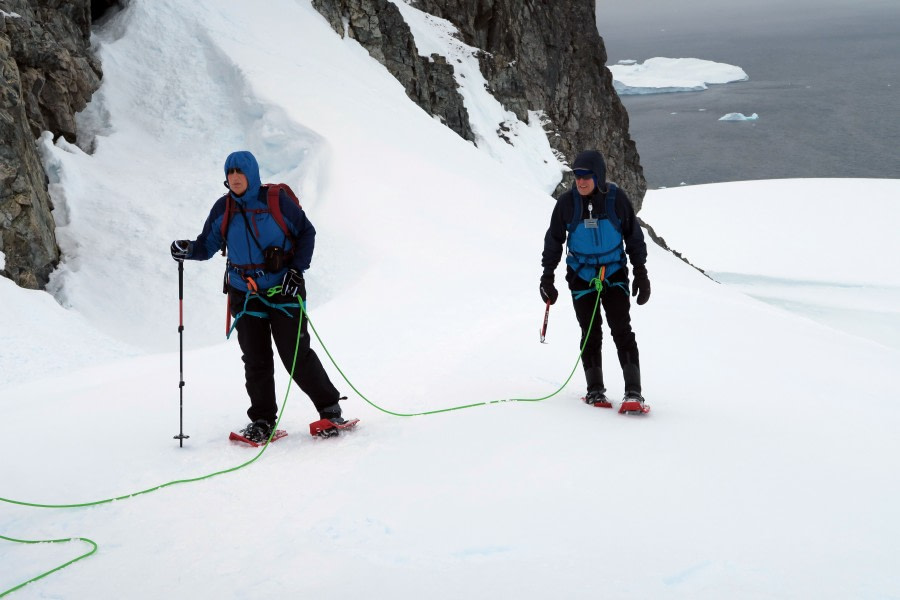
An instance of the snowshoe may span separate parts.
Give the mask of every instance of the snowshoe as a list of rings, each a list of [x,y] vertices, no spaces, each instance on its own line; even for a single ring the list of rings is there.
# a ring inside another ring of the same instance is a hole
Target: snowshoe
[[[334,417],[330,418],[323,418],[310,424],[310,435],[324,438],[337,436],[343,431],[355,428],[360,419],[354,419],[346,420],[340,417]]]
[[[581,399],[586,403],[596,407],[607,408],[611,408],[612,404],[609,400],[604,391],[590,391]]]
[[[271,441],[272,443],[288,435],[285,430],[277,430],[272,434],[273,425],[263,420],[258,420],[238,432],[231,432],[229,436],[229,440],[243,443],[253,447],[258,447],[266,444],[271,434]]]
[[[650,406],[645,404],[644,398],[639,394],[632,392],[626,393],[618,412],[620,414],[639,415],[648,413],[650,410]]]

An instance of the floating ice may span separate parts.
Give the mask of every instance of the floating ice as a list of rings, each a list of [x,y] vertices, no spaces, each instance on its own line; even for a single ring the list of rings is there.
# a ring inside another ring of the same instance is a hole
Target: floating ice
[[[657,57],[646,60],[643,64],[632,60],[623,60],[609,68],[614,78],[615,89],[621,95],[630,95],[705,90],[709,84],[722,84],[750,79],[741,67],[694,58],[673,58]]]
[[[748,116],[738,112],[732,112],[734,113],[729,113],[723,116],[718,120],[723,121],[756,121],[759,117],[757,113],[754,113]]]

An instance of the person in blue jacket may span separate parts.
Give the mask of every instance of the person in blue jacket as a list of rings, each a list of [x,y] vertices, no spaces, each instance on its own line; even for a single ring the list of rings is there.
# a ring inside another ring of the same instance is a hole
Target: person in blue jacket
[[[311,349],[306,319],[303,320],[295,364],[294,356],[301,314],[296,298],[305,301],[306,292],[303,274],[310,267],[315,241],[315,230],[300,206],[279,189],[278,205],[289,236],[281,227],[269,209],[266,189],[261,185],[258,163],[249,151],[238,151],[229,155],[225,162],[226,185],[230,191],[214,204],[199,236],[194,240],[178,240],[171,243],[171,255],[176,260],[208,260],[222,248],[227,248],[226,288],[244,363],[246,386],[251,405],[247,413],[252,422],[241,433],[255,443],[268,440],[277,419],[272,339],[286,370],[293,370],[296,383],[311,399],[321,418],[343,424],[339,402],[340,394],[330,380],[315,352]],[[229,195],[235,208],[228,221],[225,236],[222,231]],[[270,296],[266,292],[278,286],[281,291]]]
[[[543,274],[540,279],[540,295],[544,302],[555,303],[559,295],[554,285],[554,272],[561,259],[563,243],[567,245],[566,280],[573,297],[575,313],[582,332],[581,343],[584,347],[582,360],[587,386],[586,403],[608,403],[605,391],[601,354],[602,336],[602,317],[598,306],[603,307],[623,373],[626,401],[635,400],[643,404],[638,346],[631,326],[628,261],[630,260],[634,277],[631,295],[637,296],[637,304],[642,305],[650,298],[650,286],[646,265],[647,251],[642,232],[631,204],[625,192],[606,180],[606,166],[601,152],[591,150],[579,153],[573,163],[575,181],[571,189],[560,194],[552,213],[549,227],[545,235],[542,259]],[[602,268],[602,287],[598,304],[595,280],[601,277]]]

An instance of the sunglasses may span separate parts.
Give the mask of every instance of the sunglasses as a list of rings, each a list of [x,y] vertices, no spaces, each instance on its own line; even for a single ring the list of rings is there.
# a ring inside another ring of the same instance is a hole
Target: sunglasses
[[[575,178],[577,180],[583,180],[588,179],[588,180],[593,178],[593,173],[589,171],[583,171],[579,170],[574,172]]]
[[[228,169],[226,173],[227,175],[236,174],[243,174],[242,170],[241,169],[236,167],[233,167]]]

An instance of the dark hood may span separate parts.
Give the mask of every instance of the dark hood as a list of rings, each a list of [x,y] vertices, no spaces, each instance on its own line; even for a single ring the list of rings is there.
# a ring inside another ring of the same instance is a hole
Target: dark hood
[[[606,167],[604,159],[600,152],[593,150],[589,150],[578,153],[572,165],[572,170],[581,169],[591,170],[595,175],[595,183],[599,189],[606,189]]]

